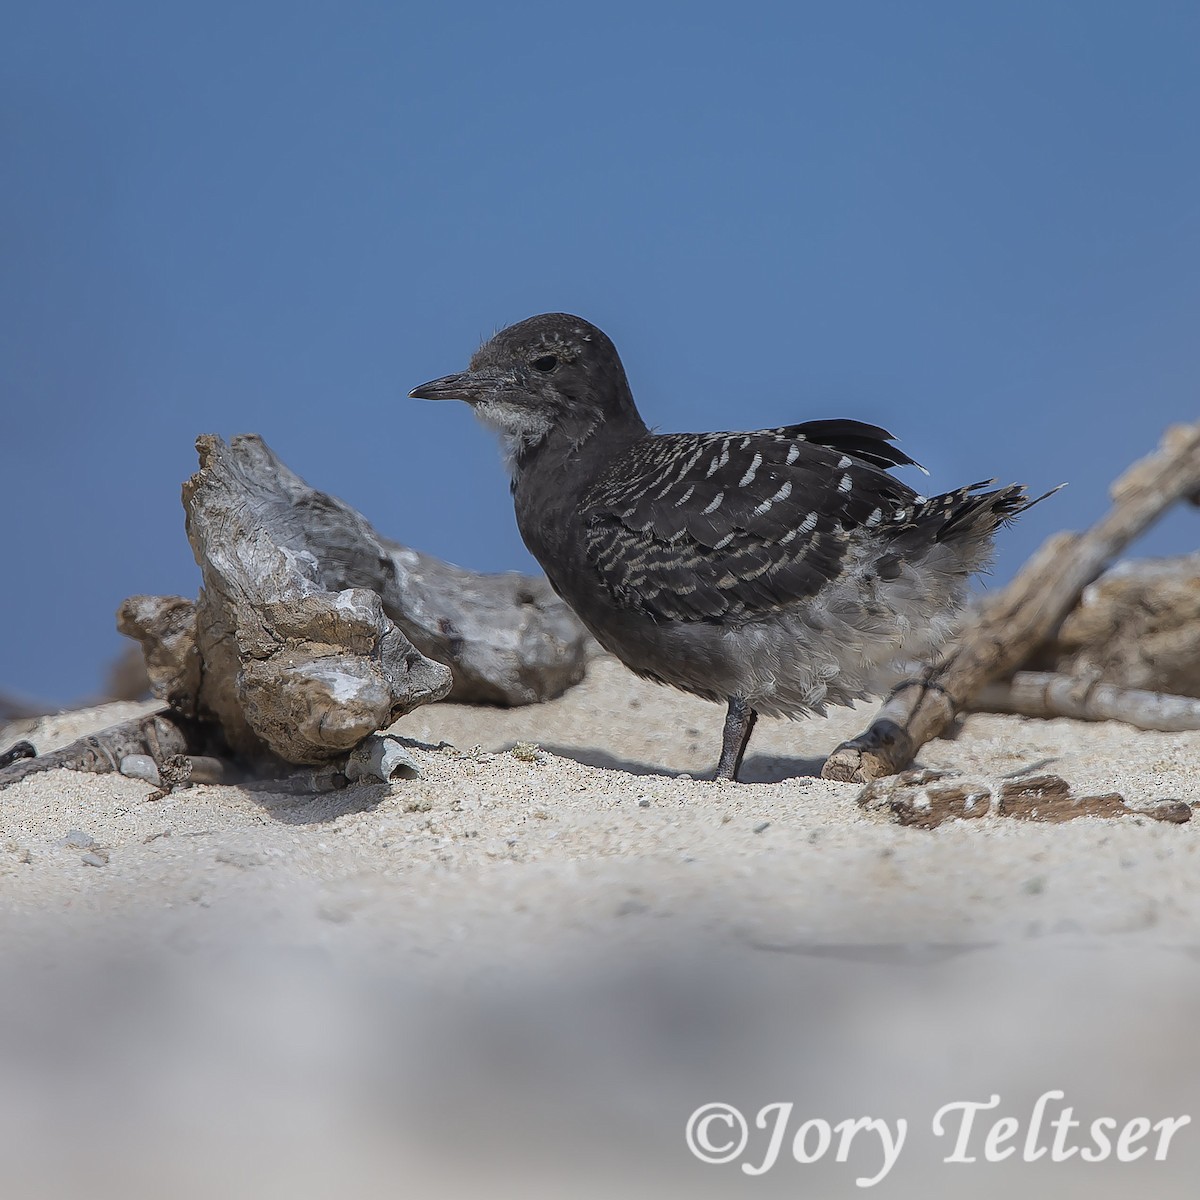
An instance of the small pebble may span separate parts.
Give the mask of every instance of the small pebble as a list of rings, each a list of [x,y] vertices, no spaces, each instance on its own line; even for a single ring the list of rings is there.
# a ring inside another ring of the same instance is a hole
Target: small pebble
[[[91,849],[96,843],[93,837],[78,829],[72,829],[63,837],[58,840],[56,845],[63,848]]]
[[[651,807],[651,800],[647,797],[641,797],[638,802],[639,807],[644,809]]]
[[[140,779],[150,783],[156,787],[160,786],[160,779],[158,770],[153,758],[147,755],[131,754],[121,759],[119,770],[121,774],[127,777]]]
[[[96,867],[102,867],[108,865],[109,857],[107,850],[97,848],[97,849],[86,852],[81,856],[81,860],[84,864]]]
[[[770,826],[771,822],[769,821],[763,821],[754,827],[753,832],[755,834],[760,834],[766,830]]]

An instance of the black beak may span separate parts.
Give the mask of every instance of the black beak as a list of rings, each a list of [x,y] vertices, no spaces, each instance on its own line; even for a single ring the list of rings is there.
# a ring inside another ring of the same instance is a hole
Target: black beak
[[[494,380],[467,372],[464,372],[436,379],[412,389],[408,395],[412,398],[431,400],[461,400],[473,403],[481,399],[494,385]]]

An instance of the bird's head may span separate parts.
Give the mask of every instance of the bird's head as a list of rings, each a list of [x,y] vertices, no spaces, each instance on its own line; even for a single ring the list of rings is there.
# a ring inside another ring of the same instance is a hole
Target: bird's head
[[[538,315],[502,330],[481,346],[471,359],[468,370],[425,383],[410,391],[410,397],[429,400],[456,399],[470,403],[479,419],[499,433],[510,464],[557,432],[576,443],[582,442],[605,423],[630,422],[641,425],[615,345],[602,331],[579,317],[559,313]]]

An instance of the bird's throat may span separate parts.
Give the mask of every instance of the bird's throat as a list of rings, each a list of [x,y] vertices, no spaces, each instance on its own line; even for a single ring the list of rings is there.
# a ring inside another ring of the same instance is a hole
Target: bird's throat
[[[548,414],[528,406],[499,402],[482,404],[476,407],[475,412],[478,419],[498,436],[505,466],[511,476],[516,476],[519,461],[531,451],[542,444],[552,432],[553,424]]]

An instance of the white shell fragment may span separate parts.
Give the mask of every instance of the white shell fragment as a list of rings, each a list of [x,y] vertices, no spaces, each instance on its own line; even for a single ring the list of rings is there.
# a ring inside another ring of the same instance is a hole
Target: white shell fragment
[[[369,736],[349,755],[344,770],[346,777],[351,780],[378,780],[390,782],[406,778],[420,778],[420,771],[417,763],[396,737],[376,733]]]

